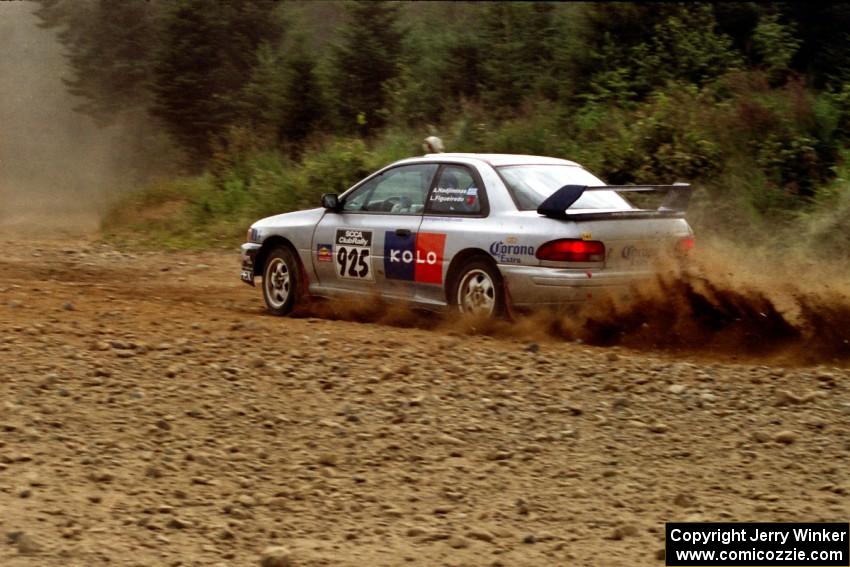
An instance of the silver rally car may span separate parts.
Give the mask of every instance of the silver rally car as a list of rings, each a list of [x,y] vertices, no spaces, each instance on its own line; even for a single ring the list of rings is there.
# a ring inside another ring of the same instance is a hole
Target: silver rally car
[[[251,285],[259,275],[266,305],[271,314],[287,315],[299,300],[309,297],[378,297],[426,308],[453,308],[465,313],[489,316],[503,315],[511,308],[580,303],[608,293],[625,294],[632,283],[655,274],[660,259],[688,251],[694,244],[692,232],[684,217],[692,189],[688,185],[608,186],[577,163],[555,158],[520,155],[440,153],[398,161],[378,171],[340,195],[324,194],[320,208],[277,215],[254,222],[247,234],[249,242],[242,245],[242,280]],[[637,208],[620,194],[634,191],[659,191],[665,194],[658,208]]]

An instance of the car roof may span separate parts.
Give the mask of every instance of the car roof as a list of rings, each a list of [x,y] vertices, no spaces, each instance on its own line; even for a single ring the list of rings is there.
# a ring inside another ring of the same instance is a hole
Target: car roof
[[[416,158],[410,158],[402,161],[409,161],[426,159],[431,160],[448,160],[452,159],[469,160],[476,160],[485,162],[494,167],[512,165],[561,165],[580,166],[575,162],[557,158],[542,156],[511,154],[460,153],[434,153]]]

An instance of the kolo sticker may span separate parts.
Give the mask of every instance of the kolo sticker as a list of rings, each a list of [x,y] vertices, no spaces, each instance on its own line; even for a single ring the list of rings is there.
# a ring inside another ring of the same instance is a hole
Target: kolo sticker
[[[443,258],[444,254],[446,235],[441,233],[431,233],[423,232],[406,236],[400,236],[392,231],[386,231],[385,236],[384,263],[385,274],[388,279],[404,280],[436,284],[442,284]]]

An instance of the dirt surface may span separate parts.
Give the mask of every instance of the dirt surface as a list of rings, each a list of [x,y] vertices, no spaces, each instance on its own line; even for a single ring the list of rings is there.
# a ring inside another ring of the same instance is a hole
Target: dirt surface
[[[314,318],[278,319],[263,314],[259,292],[239,283],[236,253],[123,253],[93,241],[36,242],[0,237],[0,565],[61,566],[257,565],[268,546],[284,546],[267,565],[434,566],[662,565],[664,521],[846,521],[850,515],[850,395],[848,370],[827,365],[784,367],[549,341],[497,338]]]

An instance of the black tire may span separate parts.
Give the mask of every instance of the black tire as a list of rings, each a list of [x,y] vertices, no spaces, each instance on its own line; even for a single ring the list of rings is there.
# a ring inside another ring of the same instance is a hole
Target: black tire
[[[263,270],[262,286],[263,296],[267,310],[272,314],[278,316],[288,315],[292,310],[300,294],[302,278],[300,266],[292,251],[286,247],[280,246],[271,250],[267,256]]]
[[[478,258],[473,258],[464,264],[453,277],[449,291],[449,304],[456,310],[462,313],[493,318],[503,317],[505,313],[505,293],[503,281],[500,272],[491,262]]]

